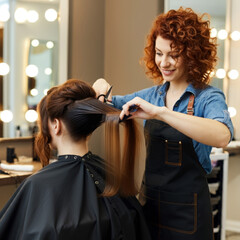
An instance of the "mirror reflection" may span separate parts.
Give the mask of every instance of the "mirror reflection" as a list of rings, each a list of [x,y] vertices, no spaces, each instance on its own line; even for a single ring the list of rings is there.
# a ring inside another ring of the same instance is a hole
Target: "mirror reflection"
[[[34,110],[38,102],[44,95],[44,91],[56,84],[58,76],[58,63],[59,59],[58,55],[59,31],[59,13],[59,0],[0,0],[0,13],[2,13],[0,19],[0,27],[3,32],[3,43],[2,47],[3,57],[1,62],[6,65],[0,65],[0,73],[3,77],[1,98],[3,103],[1,115],[1,122],[3,122],[2,131],[0,130],[0,137],[16,137],[16,129],[21,128],[22,136],[31,136],[31,130],[32,122],[29,123],[29,119],[36,119],[25,117],[32,113],[27,110]]]
[[[44,95],[46,95],[48,89],[57,84],[56,77],[56,70],[53,66],[53,56],[55,47],[55,43],[52,41],[45,40],[31,39],[30,41],[28,61],[28,65],[26,68],[26,73],[28,80],[27,100],[27,104],[29,109],[36,109],[37,105]]]

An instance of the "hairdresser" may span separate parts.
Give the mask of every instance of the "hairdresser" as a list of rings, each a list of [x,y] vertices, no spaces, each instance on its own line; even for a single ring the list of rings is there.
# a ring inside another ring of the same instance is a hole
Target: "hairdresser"
[[[170,240],[213,240],[212,212],[209,191],[206,176],[211,170],[210,154],[212,147],[225,147],[230,142],[233,132],[233,128],[223,92],[217,88],[210,86],[210,75],[216,66],[217,56],[217,50],[216,39],[210,36],[210,24],[205,15],[199,15],[190,9],[179,8],[160,15],[155,20],[148,36],[143,59],[146,67],[146,74],[153,79],[155,86],[124,96],[111,96],[106,100],[111,102],[115,107],[122,110],[119,118],[138,118],[145,119],[144,130],[147,150],[145,176],[141,195],[145,200],[143,207],[150,230],[153,239]],[[94,83],[93,87],[102,101],[110,86],[104,79],[99,79]]]

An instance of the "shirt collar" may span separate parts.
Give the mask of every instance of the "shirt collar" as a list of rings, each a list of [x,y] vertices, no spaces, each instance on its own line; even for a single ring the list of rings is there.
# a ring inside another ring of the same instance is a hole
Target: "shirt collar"
[[[160,95],[164,96],[166,93],[168,89],[170,83],[169,82],[165,82],[165,83],[159,86],[159,90],[158,90]],[[194,86],[190,83],[183,94],[183,95],[187,92],[194,94],[195,97],[197,94],[197,89],[193,87]]]

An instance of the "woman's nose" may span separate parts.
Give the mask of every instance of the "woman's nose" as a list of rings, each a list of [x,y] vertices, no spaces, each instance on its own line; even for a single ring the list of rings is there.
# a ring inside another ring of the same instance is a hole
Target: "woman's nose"
[[[160,62],[161,67],[165,68],[163,67],[169,67],[170,63],[168,57],[163,57],[161,63]]]

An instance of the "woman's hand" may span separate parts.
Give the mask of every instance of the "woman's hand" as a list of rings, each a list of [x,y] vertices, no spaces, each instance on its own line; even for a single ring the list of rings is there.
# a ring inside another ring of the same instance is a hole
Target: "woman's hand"
[[[105,95],[107,94],[107,92],[111,86],[110,85],[105,79],[101,78],[99,79],[98,79],[94,82],[93,86],[92,86],[96,93],[96,95],[97,97],[102,94]],[[104,102],[104,96],[100,96],[102,97],[99,97],[99,100],[103,102]],[[108,98],[108,100],[111,100],[112,97],[111,92]]]
[[[158,107],[146,101],[141,98],[137,97],[136,97],[122,106],[122,112],[120,113],[120,117],[121,121],[124,117],[124,116],[128,116],[131,115],[131,118],[151,119],[155,118],[158,113],[159,113],[160,109],[160,107]],[[132,110],[130,109],[135,108]]]

